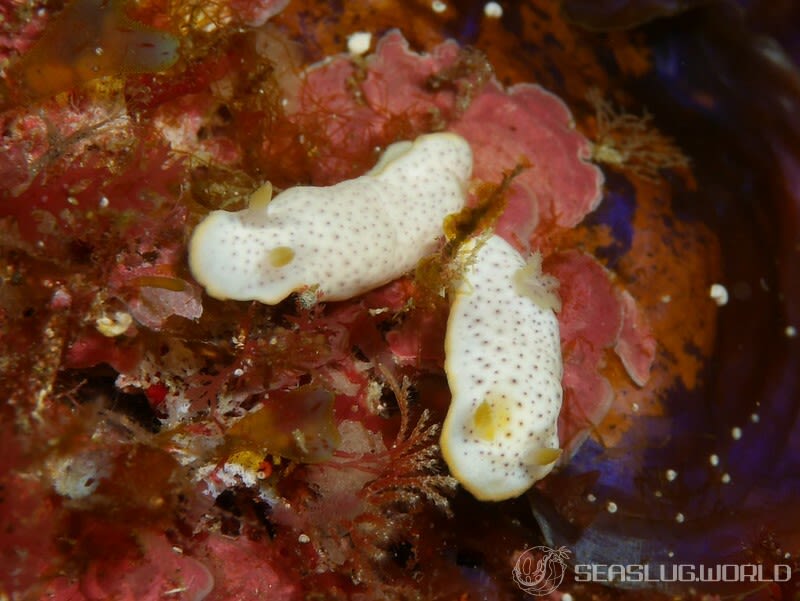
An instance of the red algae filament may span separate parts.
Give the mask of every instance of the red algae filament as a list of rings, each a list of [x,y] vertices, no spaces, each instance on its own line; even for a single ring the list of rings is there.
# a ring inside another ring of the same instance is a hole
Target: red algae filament
[[[175,292],[183,292],[186,288],[186,282],[177,278],[162,276],[142,276],[130,279],[130,284],[134,286],[158,288]]]
[[[50,24],[36,44],[10,68],[9,77],[18,87],[11,93],[20,98],[38,98],[47,97],[83,84],[99,77],[135,72],[155,72],[168,68],[178,59],[178,42],[173,36],[147,27],[125,16],[125,0],[74,0]]]
[[[673,140],[662,133],[652,124],[653,116],[646,112],[641,116],[622,112],[601,96],[598,88],[591,88],[587,94],[587,99],[596,110],[596,140],[592,153],[594,160],[625,171],[649,182],[659,182],[661,169],[689,167],[689,160]]]

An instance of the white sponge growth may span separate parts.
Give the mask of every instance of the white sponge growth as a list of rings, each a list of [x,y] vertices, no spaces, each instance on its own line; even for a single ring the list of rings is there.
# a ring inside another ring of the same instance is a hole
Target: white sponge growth
[[[464,139],[450,132],[422,136],[413,142],[399,142],[388,147],[376,166],[364,176],[328,187],[301,186],[286,190],[269,202],[270,191],[263,189],[253,194],[248,208],[238,212],[214,211],[197,227],[190,242],[189,261],[193,275],[213,297],[221,299],[254,300],[274,305],[296,291],[314,289],[320,300],[339,300],[352,297],[393,280],[414,267],[420,259],[434,250],[437,239],[441,237],[443,218],[463,208],[472,167],[472,151]]]
[[[441,436],[441,450],[453,476],[478,499],[498,501],[518,496],[551,471],[560,454],[557,432],[557,421],[562,401],[562,364],[558,322],[553,310],[558,307],[554,278],[541,273],[541,258],[537,254],[526,263],[520,254],[498,235],[483,241],[470,240],[460,252],[467,266],[452,303],[447,329],[445,366],[452,398]]]

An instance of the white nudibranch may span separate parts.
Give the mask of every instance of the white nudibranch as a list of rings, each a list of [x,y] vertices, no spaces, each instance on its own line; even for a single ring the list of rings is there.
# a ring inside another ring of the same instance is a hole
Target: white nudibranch
[[[194,276],[210,295],[219,299],[254,300],[274,305],[295,291],[314,290],[319,300],[340,300],[350,298],[386,283],[413,269],[420,259],[434,250],[442,233],[442,222],[447,215],[458,211],[464,206],[472,165],[472,151],[464,139],[452,133],[438,133],[421,136],[413,142],[398,142],[388,147],[374,168],[363,176],[327,187],[301,186],[287,189],[270,201],[271,191],[264,187],[253,194],[248,208],[237,212],[213,211],[194,230],[189,249],[189,265]]]
[[[557,421],[562,401],[562,363],[558,322],[554,313],[559,307],[555,279],[542,273],[540,255],[535,255],[526,263],[522,256],[501,237],[494,235],[485,240],[469,240],[459,252],[466,268],[456,288],[447,327],[445,367],[451,393],[451,402],[441,435],[440,446],[452,475],[479,500],[498,501],[518,496],[551,471],[561,453],[557,433]]]

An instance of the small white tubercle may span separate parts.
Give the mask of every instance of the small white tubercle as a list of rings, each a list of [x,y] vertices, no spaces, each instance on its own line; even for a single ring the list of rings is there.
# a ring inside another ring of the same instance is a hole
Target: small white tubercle
[[[439,444],[452,475],[479,500],[499,501],[520,495],[551,471],[561,453],[557,433],[557,421],[562,401],[562,361],[558,323],[554,310],[559,308],[555,279],[542,273],[540,255],[535,255],[526,263],[522,256],[501,237],[494,235],[484,241],[469,241],[462,250],[467,267],[456,291],[447,326],[445,367],[451,392],[451,401]]]
[[[328,187],[303,186],[287,189],[270,201],[270,190],[260,189],[253,194],[249,208],[237,212],[213,211],[194,230],[189,249],[189,264],[195,278],[211,296],[219,299],[254,300],[275,305],[294,291],[314,289],[319,300],[340,300],[352,297],[388,282],[411,270],[421,258],[432,252],[441,236],[444,217],[464,207],[472,165],[472,151],[464,139],[452,133],[435,133],[389,146],[374,168],[363,176]]]

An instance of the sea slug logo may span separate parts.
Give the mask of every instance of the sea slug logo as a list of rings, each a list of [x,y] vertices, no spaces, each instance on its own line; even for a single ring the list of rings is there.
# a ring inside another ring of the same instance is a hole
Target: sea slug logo
[[[658,583],[681,582],[685,583],[706,582],[712,583],[723,582],[788,582],[792,577],[792,566],[788,564],[776,564],[770,569],[762,564],[733,564],[703,565],[681,564],[652,566],[644,564],[575,564],[574,569],[575,582],[632,583]]]
[[[538,546],[527,549],[519,556],[513,570],[512,575],[515,582],[524,592],[536,596],[544,596],[556,590],[563,580],[566,567],[566,560],[571,552],[565,547],[554,549],[544,546]]]
[[[573,567],[574,582],[591,582],[618,585],[629,583],[709,583],[742,582],[746,583],[789,582],[794,574],[791,564],[776,564],[770,567],[759,564],[721,564],[717,565],[665,564],[654,565],[642,564],[591,564],[575,563]],[[554,549],[544,546],[535,546],[522,551],[512,571],[513,580],[525,593],[536,596],[545,596],[555,591],[562,583],[571,551],[565,547]]]

